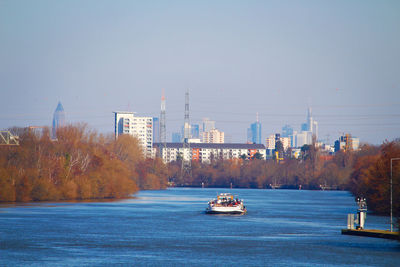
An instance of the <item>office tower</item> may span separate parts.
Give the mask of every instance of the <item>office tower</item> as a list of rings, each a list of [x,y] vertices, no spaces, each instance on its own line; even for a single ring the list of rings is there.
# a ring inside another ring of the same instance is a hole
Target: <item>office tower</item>
[[[308,130],[308,124],[306,123],[302,123],[300,129],[300,131],[305,132],[309,131]]]
[[[290,125],[286,125],[282,127],[282,135],[280,136],[284,137],[288,137],[292,135],[293,135],[293,129]]]
[[[198,124],[192,124],[191,127],[191,138],[197,139],[200,138],[200,131],[199,131],[200,129]]]
[[[211,130],[216,128],[215,125],[215,121],[210,120],[209,118],[203,118],[203,123],[202,132],[207,132]]]
[[[261,123],[259,122],[258,113],[257,114],[257,121],[250,125],[250,128],[248,128],[248,141],[255,144],[260,144],[262,143],[261,134]]]
[[[311,132],[317,139],[318,137],[318,123],[315,121],[314,120],[312,116],[312,110],[310,106],[308,109],[307,115],[306,130],[304,131],[308,131]]]
[[[172,142],[175,143],[181,143],[182,141],[182,137],[181,133],[177,132],[173,132],[175,133],[172,133]]]
[[[52,138],[55,139],[57,138],[57,129],[60,127],[65,126],[65,113],[62,105],[60,101],[57,106],[53,116],[52,131]]]

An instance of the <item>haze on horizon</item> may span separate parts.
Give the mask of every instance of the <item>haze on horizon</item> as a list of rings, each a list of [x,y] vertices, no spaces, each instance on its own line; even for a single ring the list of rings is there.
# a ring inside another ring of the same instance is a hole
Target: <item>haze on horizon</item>
[[[205,117],[215,120],[218,128],[231,136],[233,142],[246,142],[246,129],[255,121],[258,111],[262,129],[263,141],[267,135],[281,131],[282,126],[289,123],[296,131],[305,120],[308,106],[312,107],[314,119],[319,122],[319,137],[332,143],[342,132],[348,132],[366,142],[377,144],[400,137],[400,1],[104,1],[100,0],[76,1],[22,1],[0,0],[0,130],[15,126],[50,125],[58,101],[62,101],[68,122],[86,122],[99,132],[110,133],[115,129],[112,111],[121,110],[133,111],[142,116],[160,116],[161,89],[165,89],[167,112],[167,136],[169,141],[172,132],[179,131],[184,119],[184,92],[190,88],[190,118],[192,123],[199,123]]]

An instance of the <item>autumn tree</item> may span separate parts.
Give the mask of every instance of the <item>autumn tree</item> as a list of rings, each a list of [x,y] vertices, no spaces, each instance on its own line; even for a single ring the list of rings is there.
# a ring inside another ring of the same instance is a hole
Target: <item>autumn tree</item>
[[[128,196],[139,190],[138,183],[147,189],[153,189],[165,188],[168,172],[164,163],[159,159],[152,160],[144,159],[137,140],[131,136],[123,135],[116,140],[111,137],[105,137],[88,128],[86,124],[78,124],[62,127],[57,130],[57,140],[51,140],[49,129],[45,129],[39,134],[27,128],[21,129],[14,128],[13,130],[18,132],[21,145],[12,147],[0,146],[0,201],[32,201],[79,199],[106,198],[119,198]]]

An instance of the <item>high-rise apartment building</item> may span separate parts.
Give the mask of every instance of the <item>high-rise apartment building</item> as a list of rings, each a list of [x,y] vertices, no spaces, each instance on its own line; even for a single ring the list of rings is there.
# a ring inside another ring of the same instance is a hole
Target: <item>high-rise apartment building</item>
[[[270,135],[266,138],[266,149],[269,150],[274,150],[275,148],[275,135],[272,134]]]
[[[291,147],[291,138],[289,137],[281,137],[280,140],[283,146],[284,151],[288,151],[286,150]]]
[[[114,112],[115,116],[115,136],[117,139],[119,135],[125,134],[129,134],[137,138],[145,156],[150,158],[154,156],[153,153],[153,117],[138,117],[134,115],[134,112]]]
[[[279,134],[278,133],[274,135],[274,134],[269,135],[266,139],[266,149],[269,150],[274,150],[276,146],[276,144],[279,140],[281,142],[284,150],[285,151],[289,148],[291,147],[291,138],[289,137],[283,137]]]
[[[60,127],[65,126],[65,114],[64,109],[60,101],[57,106],[53,116],[52,129],[52,138],[55,139],[57,138],[57,129]]]
[[[224,143],[224,132],[220,131],[216,129],[212,129],[212,130],[205,132],[203,132],[203,143]]]

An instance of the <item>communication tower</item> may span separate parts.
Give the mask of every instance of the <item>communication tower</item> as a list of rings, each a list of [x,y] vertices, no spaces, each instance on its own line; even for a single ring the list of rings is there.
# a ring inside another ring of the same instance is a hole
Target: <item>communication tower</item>
[[[192,175],[191,163],[191,159],[190,142],[189,143],[190,135],[190,131],[189,110],[189,90],[187,90],[185,94],[185,104],[184,123],[184,127],[183,150],[182,164],[181,171],[181,178],[183,183],[185,184],[185,182],[186,178],[190,178]],[[186,150],[188,154],[188,159],[185,158],[185,154]]]
[[[10,131],[0,131],[0,145],[4,145],[8,146],[19,145],[19,138],[18,136],[14,136]]]

